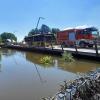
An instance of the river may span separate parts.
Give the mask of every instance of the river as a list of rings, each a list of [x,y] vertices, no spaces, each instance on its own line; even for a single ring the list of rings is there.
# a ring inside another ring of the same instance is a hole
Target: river
[[[68,80],[67,81],[75,79],[78,76],[77,73],[85,73],[96,68],[100,66],[100,64],[99,62],[91,61],[87,60],[75,59],[75,62],[70,63],[62,61],[61,57],[52,56],[53,60],[54,63],[51,65],[44,65],[40,63],[40,59],[46,55],[29,52],[24,52],[13,50],[4,49],[0,49],[0,100],[40,100],[40,98],[45,97],[51,96],[55,94],[60,88],[60,84],[62,84],[64,80]]]

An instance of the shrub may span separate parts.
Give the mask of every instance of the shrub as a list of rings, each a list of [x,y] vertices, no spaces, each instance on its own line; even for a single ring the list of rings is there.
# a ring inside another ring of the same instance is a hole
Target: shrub
[[[40,59],[40,60],[42,64],[52,64],[53,62],[52,57],[50,56],[46,56]]]
[[[69,53],[65,51],[64,52],[62,55],[63,60],[69,62],[73,62],[74,60],[73,55],[72,57],[71,53]]]

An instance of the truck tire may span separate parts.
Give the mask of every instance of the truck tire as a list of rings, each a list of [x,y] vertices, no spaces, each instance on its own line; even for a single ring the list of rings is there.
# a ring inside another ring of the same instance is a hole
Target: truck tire
[[[79,44],[79,46],[83,48],[86,47],[86,43],[83,41],[82,40]]]
[[[88,46],[89,48],[93,48],[93,44],[89,44]]]

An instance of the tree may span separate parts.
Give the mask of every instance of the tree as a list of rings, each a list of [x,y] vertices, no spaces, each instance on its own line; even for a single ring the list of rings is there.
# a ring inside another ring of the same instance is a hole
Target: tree
[[[57,36],[57,32],[59,32],[61,30],[57,28],[52,28],[51,34],[52,33],[53,33],[56,40]]]
[[[44,24],[43,23],[40,29],[32,29],[28,34],[28,36],[32,36],[32,35],[41,33],[42,34],[46,34],[44,33],[48,34],[49,32],[54,34],[56,37],[56,33],[60,31],[60,29],[56,28],[54,28],[50,29],[49,26],[48,26]]]
[[[17,41],[17,37],[12,33],[5,32],[1,34],[1,38],[4,43],[7,39],[8,39],[12,40]]]
[[[32,35],[40,33],[40,29],[32,29],[28,34],[28,36],[32,36]]]
[[[40,30],[42,34],[48,33],[52,31],[51,30],[47,25],[42,24],[41,29]]]
[[[52,33],[55,34],[61,30],[57,28],[52,28]]]
[[[2,39],[0,34],[0,43],[2,43]]]
[[[35,29],[32,29],[28,34],[28,36],[31,36],[35,34]]]

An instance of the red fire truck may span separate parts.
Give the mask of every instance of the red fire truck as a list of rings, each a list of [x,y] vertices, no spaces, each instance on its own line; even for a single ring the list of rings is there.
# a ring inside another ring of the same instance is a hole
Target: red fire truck
[[[83,29],[79,28],[76,28],[68,29],[61,31],[57,33],[57,43],[64,46],[74,46],[74,45],[76,41],[76,44],[80,47],[88,47],[86,46],[91,47],[93,47],[93,43],[94,45],[93,40],[97,38],[98,38],[99,34],[99,32],[97,28],[93,27],[90,27],[86,28],[81,28]]]

